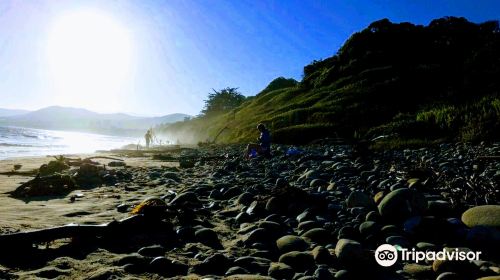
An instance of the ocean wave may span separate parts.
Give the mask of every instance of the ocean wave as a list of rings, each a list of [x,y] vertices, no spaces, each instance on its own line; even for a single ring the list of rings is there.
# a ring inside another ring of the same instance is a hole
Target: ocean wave
[[[0,143],[0,147],[44,147],[39,145],[22,144],[3,143]]]
[[[41,136],[40,135],[36,135],[23,133],[20,135],[27,138],[41,139]]]
[[[64,131],[58,131],[44,130],[16,127],[4,127],[0,126],[0,159],[11,158],[26,156],[34,156],[54,154],[77,153],[90,153],[99,150],[107,150],[117,148],[129,143],[134,142],[129,138],[91,134],[86,134]]]

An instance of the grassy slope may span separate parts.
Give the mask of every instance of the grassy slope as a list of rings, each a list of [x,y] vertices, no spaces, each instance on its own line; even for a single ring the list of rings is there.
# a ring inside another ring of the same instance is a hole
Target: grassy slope
[[[497,21],[478,24],[471,23],[462,18],[444,18],[433,21],[429,26],[418,26],[407,23],[395,24],[385,20],[372,23],[368,28],[352,36],[335,56],[307,65],[304,69],[304,79],[299,83],[278,85],[274,81],[257,96],[250,98],[235,110],[215,116],[199,117],[193,120],[162,127],[164,132],[189,142],[211,140],[224,128],[217,142],[241,142],[252,141],[256,136],[255,126],[260,122],[266,123],[272,130],[274,141],[284,143],[306,143],[319,138],[340,136],[348,138],[359,137],[369,138],[383,134],[397,134],[400,138],[433,140],[440,138],[459,140],[499,139],[500,127],[500,100],[498,96],[500,85],[500,34]]]

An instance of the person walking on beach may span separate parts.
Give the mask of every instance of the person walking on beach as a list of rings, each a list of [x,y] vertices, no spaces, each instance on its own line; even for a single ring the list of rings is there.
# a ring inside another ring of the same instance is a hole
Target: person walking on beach
[[[271,146],[271,136],[269,131],[265,126],[264,124],[260,123],[257,127],[260,133],[260,135],[258,139],[258,144],[253,143],[247,145],[245,157],[247,158],[251,158],[260,155],[267,157],[271,156],[270,150]]]
[[[146,144],[146,148],[149,148],[150,146],[151,141],[153,137],[152,129],[150,129],[152,128],[148,129],[144,137],[145,137]]]

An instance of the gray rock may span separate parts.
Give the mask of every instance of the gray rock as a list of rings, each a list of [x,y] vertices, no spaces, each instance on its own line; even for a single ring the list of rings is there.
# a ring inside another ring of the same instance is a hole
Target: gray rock
[[[309,246],[309,244],[302,238],[297,236],[291,235],[287,235],[280,238],[276,241],[277,248],[278,248],[280,252],[284,253],[292,251],[302,251],[306,250]]]
[[[365,221],[367,222],[363,222],[359,227],[359,232],[364,236],[374,235],[378,233],[379,232],[381,227],[378,223],[371,221]]]
[[[318,280],[333,280],[334,278],[334,277],[326,267],[318,267],[315,271],[313,277],[313,279]]]
[[[457,273],[449,272],[443,272],[445,273],[441,273],[436,279],[437,280],[463,280],[464,278],[458,274]]]
[[[176,196],[170,203],[172,205],[182,205],[192,203],[196,203],[196,204],[200,203],[197,196],[194,192],[188,191],[187,191]]]
[[[236,201],[236,203],[241,205],[248,206],[251,204],[254,199],[254,195],[251,194],[247,192],[245,192],[241,194]]]
[[[258,215],[256,216],[258,216],[266,212],[265,205],[264,205],[258,201],[253,201],[249,206],[246,211],[246,213],[252,216]]]
[[[427,200],[423,195],[416,191],[408,189],[398,189],[391,192],[384,197],[378,206],[379,212],[382,217],[386,220],[396,222],[401,222],[412,216],[417,216],[423,214],[427,209]]]
[[[180,181],[180,178],[178,174],[174,172],[167,171],[162,174],[163,179],[164,178],[171,179],[176,181]]]
[[[251,245],[255,243],[262,243],[266,244],[271,242],[275,240],[272,238],[273,234],[268,230],[263,228],[257,228],[249,233],[247,237],[245,238],[244,243],[248,245]]]
[[[480,226],[494,227],[500,229],[500,205],[484,205],[480,206],[477,206],[469,209],[462,214],[462,222],[469,227]]]
[[[315,188],[316,188],[328,185],[329,184],[325,181],[321,179],[314,179],[309,183],[310,187]]]
[[[303,212],[296,217],[297,222],[300,223],[306,221],[313,220],[315,218],[313,214],[308,210],[307,210]]]
[[[249,271],[262,274],[267,274],[271,263],[271,260],[270,260],[266,258],[258,257],[247,256],[245,257],[241,257],[237,259],[234,261],[234,265],[240,266]]]
[[[138,250],[138,254],[139,254],[146,257],[153,257],[162,256],[166,251],[164,247],[160,245],[152,245],[154,246],[150,246],[144,247]]]
[[[326,244],[330,242],[331,241],[331,237],[330,232],[322,228],[315,228],[309,230],[303,234],[301,236],[307,240],[309,240],[315,243],[322,244]]]
[[[371,197],[364,193],[359,191],[355,191],[351,192],[346,201],[346,205],[350,208],[355,207],[364,207],[369,209],[375,207],[375,203],[373,199]]]
[[[380,221],[380,217],[381,218],[378,212],[379,211],[371,211],[366,214],[365,221],[371,221],[376,222]]]
[[[276,262],[272,263],[271,264],[268,271],[268,276],[269,276],[276,279],[292,279],[295,273],[293,269],[288,265],[284,263]]]
[[[335,249],[335,253],[339,261],[343,264],[348,267],[354,267],[359,265],[360,261],[364,261],[364,254],[363,249],[360,243],[356,241],[348,239],[340,239],[337,243]]]
[[[313,268],[314,266],[314,260],[312,254],[309,252],[307,252],[291,251],[280,256],[279,261],[279,262],[284,263],[292,267],[295,271],[300,272],[308,270]]]
[[[197,230],[195,233],[196,240],[201,243],[207,246],[217,249],[221,249],[223,247],[222,246],[218,237],[217,233],[211,229],[205,228],[204,228]]]
[[[224,275],[232,264],[230,260],[224,255],[219,253],[216,253],[204,259],[203,262],[199,263],[192,267],[189,273],[193,273],[201,275],[207,275],[211,274],[216,275]]]
[[[330,254],[329,250],[321,246],[316,246],[311,252],[313,256],[313,258],[317,264],[332,264],[334,257]]]
[[[173,261],[164,257],[157,257],[152,260],[150,264],[151,271],[160,274],[164,276],[171,276],[186,275],[188,270],[188,266],[177,261]]]
[[[237,266],[229,268],[225,274],[225,276],[228,276],[238,274],[249,274],[251,273],[247,270],[241,267]]]
[[[335,275],[335,279],[342,280],[353,280],[356,278],[353,278],[352,273],[351,273],[347,270],[338,270]]]
[[[320,224],[316,221],[305,221],[303,222],[298,224],[298,229],[302,231],[306,231],[315,228],[320,227]]]
[[[119,266],[123,266],[123,268],[126,272],[135,274],[136,273],[140,273],[144,272],[148,269],[151,259],[145,257],[135,253],[134,254],[128,255],[118,260],[115,264]]]
[[[280,202],[276,197],[272,197],[267,200],[265,208],[269,213],[279,213],[283,212],[283,206]]]
[[[232,187],[223,192],[223,198],[227,200],[232,199],[232,198],[241,194],[242,194],[242,191],[240,187]],[[249,205],[253,200],[254,199],[247,199],[251,201],[248,202]]]
[[[268,221],[262,221],[258,223],[258,227],[261,228],[265,229],[271,232],[273,236],[274,238],[274,236],[278,237],[285,231],[282,225],[276,222]]]

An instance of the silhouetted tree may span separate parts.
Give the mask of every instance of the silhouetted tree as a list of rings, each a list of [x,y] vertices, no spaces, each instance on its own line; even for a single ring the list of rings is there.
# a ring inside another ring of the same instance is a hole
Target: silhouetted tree
[[[203,110],[201,114],[208,115],[216,113],[226,112],[239,106],[245,100],[245,96],[238,92],[238,88],[232,88],[228,87],[217,91],[213,89],[214,92],[209,94],[207,100],[205,100],[205,106]]]

